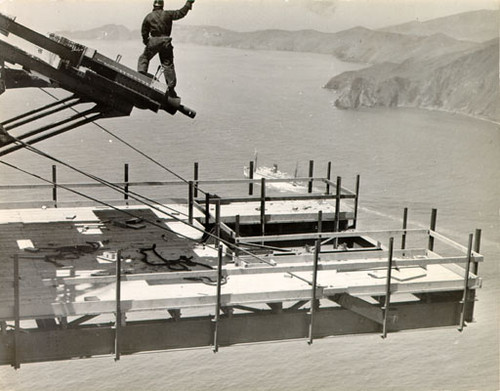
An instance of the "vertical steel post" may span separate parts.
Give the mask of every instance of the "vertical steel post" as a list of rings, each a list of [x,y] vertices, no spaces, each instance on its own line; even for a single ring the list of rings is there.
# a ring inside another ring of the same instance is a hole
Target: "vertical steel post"
[[[354,199],[354,222],[352,228],[354,228],[355,229],[357,225],[358,211],[359,198],[360,188],[360,175],[358,174],[356,178],[355,201]]]
[[[261,235],[265,237],[265,220],[266,216],[265,211],[266,201],[265,203],[266,193],[266,182],[265,178],[261,178],[261,188],[260,209],[260,215],[261,231]]]
[[[210,222],[210,194],[207,192],[205,195],[205,230],[208,231]]]
[[[218,246],[219,246],[220,242],[221,226],[221,209],[220,198],[217,198],[216,201],[216,234],[215,245]]]
[[[341,192],[341,177],[337,175],[336,188],[336,204],[335,208],[334,227],[334,232],[339,232],[340,230],[340,214]],[[338,238],[335,238],[334,243],[334,248],[338,248]]]
[[[125,184],[124,189],[124,199],[127,200],[129,199],[129,165],[130,164],[126,163],[124,165],[124,180]],[[128,203],[127,204],[128,206]]]
[[[253,195],[253,187],[254,169],[254,163],[255,162],[251,161],[249,163],[249,193],[247,194],[252,195]]]
[[[464,277],[464,283],[463,294],[461,302],[462,308],[461,307],[460,321],[458,330],[462,333],[465,323],[465,319],[466,305],[468,297],[468,284],[470,268],[472,257],[473,234],[470,234],[469,237],[467,253],[467,259]]]
[[[392,264],[394,239],[392,236],[389,241],[389,247],[388,264],[387,273],[386,288],[385,301],[383,309],[383,325],[382,338],[386,338],[387,334],[387,321],[389,309],[390,302],[391,288],[390,283],[391,285],[391,280]]]
[[[401,242],[401,249],[404,250],[406,246],[406,239],[407,233],[406,233],[408,217],[408,208],[406,207],[404,208],[403,219],[403,224],[402,228],[404,231],[402,235]]]
[[[317,239],[315,247],[314,262],[313,266],[312,285],[311,304],[310,313],[309,334],[309,338],[308,343],[310,346],[313,342],[314,334],[314,316],[316,307],[317,297],[316,293],[317,287],[317,279],[318,263],[321,243],[321,239]]]
[[[320,234],[322,231],[322,211],[321,209],[318,213],[318,219],[317,232]],[[321,239],[321,236],[320,237]]]
[[[121,309],[121,251],[118,251],[117,255],[116,264],[116,299],[115,297],[116,303],[115,326],[115,342],[114,346],[115,354],[115,361],[118,361],[120,358],[120,335],[122,318]]]
[[[14,337],[13,362],[12,366],[16,369],[20,369],[19,341],[20,323],[20,286],[19,263],[19,258],[17,254],[15,254],[13,259],[14,263],[14,279],[13,283],[14,291]]]
[[[479,253],[480,253],[481,241],[481,229],[476,229],[475,232],[474,248],[474,252]],[[473,265],[473,274],[477,276],[478,274],[478,263],[476,260]]]
[[[326,192],[325,192],[327,195],[330,194],[330,186],[329,182],[331,178],[331,161],[329,161],[327,167],[327,179],[326,188]]]
[[[194,165],[194,197],[197,198],[198,196],[198,189],[199,171],[199,166],[198,162],[195,162]]]
[[[189,181],[188,184],[188,218],[189,224],[193,224],[193,218],[194,198],[194,185],[193,181]]]
[[[217,283],[216,304],[214,322],[214,334],[213,351],[215,354],[218,350],[218,333],[219,319],[221,304],[221,296],[222,274],[222,262],[223,248],[221,244],[218,248],[218,272]]]
[[[57,169],[56,165],[52,165],[52,181],[53,185],[52,194],[52,199],[54,203],[54,207],[58,208],[57,207],[57,202],[58,198],[57,189]]]
[[[315,161],[311,160],[309,162],[309,177],[310,179],[308,185],[308,193],[312,193],[313,184],[314,168],[314,162]]]
[[[431,231],[435,231],[436,227],[437,217],[437,209],[432,209],[431,215],[430,228]],[[429,235],[428,246],[428,250],[433,251],[434,249],[434,237],[431,236],[431,234]]]
[[[235,230],[234,228],[235,234],[235,249],[234,253],[237,258],[239,256],[239,252],[238,245],[240,234],[240,215],[236,215],[235,218]]]

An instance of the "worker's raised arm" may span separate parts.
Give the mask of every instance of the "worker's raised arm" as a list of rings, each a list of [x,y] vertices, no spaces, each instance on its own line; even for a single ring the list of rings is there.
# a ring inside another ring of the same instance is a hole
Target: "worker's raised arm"
[[[193,4],[195,0],[187,0],[186,3],[181,9],[173,11],[166,11],[169,12],[172,20],[177,20],[182,18],[186,16],[188,12],[192,9],[192,4]]]

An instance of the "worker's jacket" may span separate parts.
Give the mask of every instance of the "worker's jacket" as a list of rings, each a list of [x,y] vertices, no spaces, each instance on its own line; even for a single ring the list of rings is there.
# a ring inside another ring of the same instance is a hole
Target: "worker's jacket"
[[[142,24],[141,33],[144,43],[146,44],[150,35],[153,37],[166,36],[170,36],[172,28],[172,21],[184,18],[192,7],[192,2],[187,2],[180,10],[170,10],[156,9],[154,10],[146,16]]]

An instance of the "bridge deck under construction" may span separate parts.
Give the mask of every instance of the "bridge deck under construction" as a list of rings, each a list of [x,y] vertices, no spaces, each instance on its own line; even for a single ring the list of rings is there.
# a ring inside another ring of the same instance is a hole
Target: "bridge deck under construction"
[[[315,181],[331,184],[336,193],[307,192],[289,197],[273,197],[263,191],[260,197],[220,197],[197,200],[190,191],[190,197],[181,204],[165,204],[152,208],[146,205],[50,207],[0,210],[0,325],[0,363],[18,367],[22,363],[113,354],[117,356],[143,351],[212,346],[214,350],[232,344],[303,338],[312,343],[314,339],[343,334],[380,333],[385,337],[388,333],[408,329],[456,325],[460,330],[472,320],[475,291],[481,284],[476,265],[484,259],[478,252],[480,243],[469,236],[469,246],[462,246],[436,232],[434,210],[429,229],[407,229],[406,220],[402,229],[369,231],[356,230],[357,194],[323,179]]]

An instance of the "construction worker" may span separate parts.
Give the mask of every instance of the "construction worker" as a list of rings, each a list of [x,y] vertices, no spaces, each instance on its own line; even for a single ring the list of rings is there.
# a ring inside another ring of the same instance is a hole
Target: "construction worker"
[[[173,21],[183,18],[192,8],[192,4],[196,0],[187,0],[186,4],[179,10],[163,10],[164,4],[164,0],[154,0],[153,7],[153,11],[146,16],[142,24],[141,33],[144,45],[146,45],[143,54],[139,57],[138,64],[138,72],[147,74],[150,60],[158,53],[168,88],[168,95],[171,97],[178,97],[175,91],[176,81],[176,76],[174,62],[173,49],[171,35]]]

